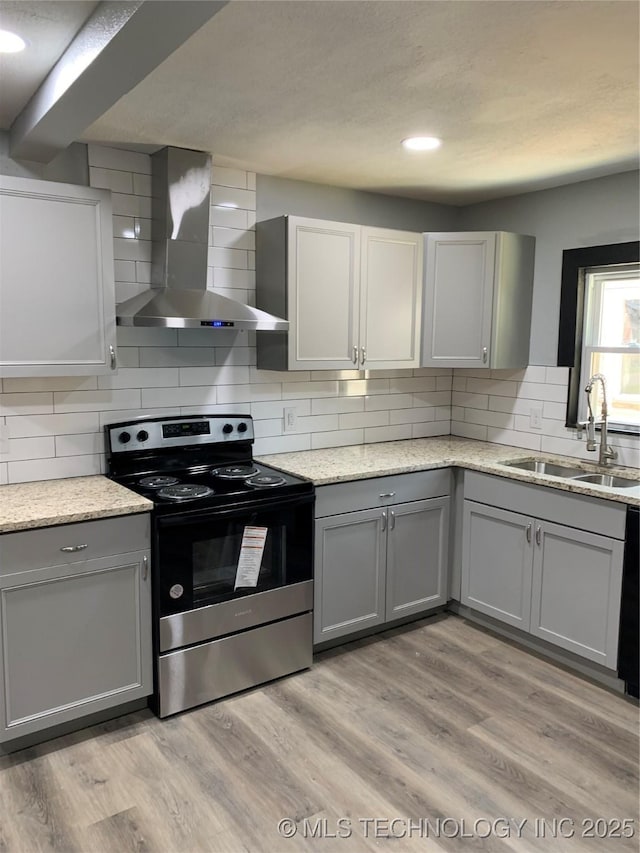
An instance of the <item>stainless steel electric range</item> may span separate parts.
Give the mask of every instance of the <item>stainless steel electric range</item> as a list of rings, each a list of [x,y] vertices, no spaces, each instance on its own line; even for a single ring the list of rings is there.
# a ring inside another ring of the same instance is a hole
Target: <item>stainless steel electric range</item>
[[[310,666],[312,658],[313,512],[314,492],[313,483],[255,462],[252,457],[253,423],[249,415],[204,415],[138,419],[105,426],[108,475],[119,483],[152,500],[152,555],[155,664],[153,709],[161,718]]]

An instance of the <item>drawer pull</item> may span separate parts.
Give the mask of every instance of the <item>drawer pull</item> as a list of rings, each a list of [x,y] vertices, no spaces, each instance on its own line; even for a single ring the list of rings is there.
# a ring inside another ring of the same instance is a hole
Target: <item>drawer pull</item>
[[[536,538],[536,543],[539,547],[541,544],[541,534],[542,530],[540,526],[537,526],[536,529],[535,540]]]
[[[89,546],[86,544],[78,544],[76,545],[64,546],[60,548],[61,552],[68,553],[73,553],[78,552],[87,548]]]
[[[361,347],[361,364],[365,365],[364,364],[366,360],[366,349],[365,347]]]
[[[382,526],[381,528],[383,533],[386,529],[387,525],[387,519],[386,512],[383,512],[381,518],[382,522]]]
[[[395,496],[397,494],[394,492],[391,492],[387,493],[380,493],[379,496],[381,498],[390,498]]]
[[[143,572],[142,577],[143,581],[146,581],[148,577],[148,560],[147,555],[143,556]]]
[[[395,513],[392,511],[390,511],[390,530],[394,531],[395,527]]]
[[[114,347],[110,344],[109,348],[110,364],[111,370],[115,370],[117,367],[117,355]]]
[[[527,526],[526,531],[526,538],[528,543],[531,543],[532,539],[532,526],[530,522]]]
[[[357,365],[358,361],[358,349],[357,345],[353,345],[353,352],[352,359],[353,363]]]

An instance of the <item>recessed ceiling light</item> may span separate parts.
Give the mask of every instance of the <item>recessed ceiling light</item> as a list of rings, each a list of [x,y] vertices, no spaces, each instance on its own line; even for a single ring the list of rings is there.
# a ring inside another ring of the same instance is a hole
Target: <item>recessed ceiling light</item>
[[[418,136],[414,137],[410,137],[402,140],[402,144],[406,149],[414,151],[424,151],[437,149],[442,144],[440,139],[433,137],[425,137]]]
[[[24,40],[16,34],[6,30],[0,29],[0,53],[16,53],[21,51],[25,48],[26,44]]]

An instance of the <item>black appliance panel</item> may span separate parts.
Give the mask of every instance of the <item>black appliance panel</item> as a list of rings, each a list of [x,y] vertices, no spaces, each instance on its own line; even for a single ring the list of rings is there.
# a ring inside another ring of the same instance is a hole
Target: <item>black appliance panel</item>
[[[618,674],[626,683],[626,693],[640,699],[640,584],[639,580],[640,566],[639,532],[640,524],[640,508],[629,506],[627,512],[623,573],[618,660]]]

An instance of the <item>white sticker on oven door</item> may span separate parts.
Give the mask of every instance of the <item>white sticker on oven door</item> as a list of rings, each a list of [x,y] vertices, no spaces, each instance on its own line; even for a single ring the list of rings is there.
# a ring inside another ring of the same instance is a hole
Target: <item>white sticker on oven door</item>
[[[268,529],[265,527],[245,526],[239,556],[234,589],[257,586]]]

